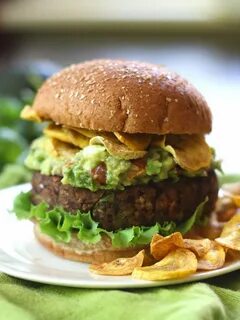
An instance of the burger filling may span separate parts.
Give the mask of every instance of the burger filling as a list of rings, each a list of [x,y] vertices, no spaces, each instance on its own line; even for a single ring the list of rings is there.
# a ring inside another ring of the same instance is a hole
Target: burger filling
[[[128,154],[121,155],[118,149],[119,143],[100,136],[92,139],[90,144],[81,149],[70,144],[45,135],[37,139],[33,143],[26,161],[27,167],[40,172],[45,175],[57,175],[62,177],[61,183],[81,188],[86,188],[92,191],[96,191],[100,189],[118,189],[122,190],[128,186],[158,182],[168,179],[176,181],[182,176],[194,177],[199,176],[206,176],[208,168],[215,168],[218,164],[214,159],[213,151],[207,145],[203,137],[197,136],[181,136],[182,140],[183,148],[179,149],[170,145],[151,144],[146,151],[129,150]],[[107,143],[112,144],[110,148]],[[193,152],[192,156],[187,154]],[[141,153],[139,158],[137,153]],[[175,142],[173,137],[170,138]]]
[[[70,242],[72,233],[76,233],[78,238],[85,243],[97,243],[105,233],[111,238],[112,246],[123,247],[149,244],[153,234],[158,233],[166,235],[178,230],[183,233],[188,231],[214,208],[218,190],[216,176],[213,169],[220,169],[219,162],[215,160],[213,149],[208,146],[203,135],[159,135],[112,133],[101,132],[50,124],[44,131],[43,136],[35,140],[32,145],[26,161],[26,166],[34,171],[32,183],[32,192],[18,195],[14,204],[14,210],[18,218],[30,218],[38,221],[42,232],[47,234],[57,241]]]

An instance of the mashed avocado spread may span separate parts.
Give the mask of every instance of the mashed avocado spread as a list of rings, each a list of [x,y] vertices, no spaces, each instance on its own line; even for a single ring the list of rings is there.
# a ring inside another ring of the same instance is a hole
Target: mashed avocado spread
[[[56,152],[51,139],[46,136],[42,136],[34,141],[32,145],[28,156],[25,162],[27,167],[33,170],[39,171],[43,174],[48,175],[58,175],[63,176],[62,183],[71,185],[77,187],[87,188],[93,191],[100,189],[125,189],[123,187],[138,184],[144,184],[151,181],[156,182],[169,178],[178,179],[178,175],[189,175],[193,176],[206,174],[205,170],[201,170],[196,172],[188,172],[178,167],[172,155],[166,151],[158,147],[153,147],[149,149],[144,159],[130,160],[126,160],[110,155],[103,145],[90,145],[80,150],[76,148],[69,148],[63,152]],[[94,170],[99,167],[105,174],[105,183],[100,183],[95,177]]]

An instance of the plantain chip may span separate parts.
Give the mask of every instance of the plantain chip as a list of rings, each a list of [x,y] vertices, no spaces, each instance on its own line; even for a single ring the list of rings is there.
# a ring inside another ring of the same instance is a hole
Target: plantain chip
[[[43,121],[42,120],[41,118],[32,107],[28,106],[25,106],[22,110],[20,114],[20,118],[24,120],[31,121],[39,123]]]
[[[141,151],[146,150],[150,143],[152,138],[151,135],[141,133],[137,134],[130,134],[124,133],[114,132],[114,134],[120,142],[127,146],[130,149],[134,151]]]
[[[240,208],[240,195],[232,195],[232,197],[231,197],[233,201],[234,204],[239,208]]]
[[[91,138],[97,135],[98,133],[97,131],[84,129],[82,128],[71,127],[65,126],[67,128],[75,131],[88,138]]]
[[[198,264],[197,269],[204,270],[212,270],[221,268],[224,264],[225,260],[225,252],[222,246],[221,246],[217,243],[213,241],[212,241],[210,250],[203,256],[198,260]]]
[[[111,262],[107,263],[103,263],[98,265],[94,265],[94,264],[90,266],[90,271],[97,274],[104,275],[114,275],[112,276],[128,275],[132,273],[135,267],[141,267],[143,264],[145,255],[144,250],[142,250],[136,255],[130,258],[119,258]]]
[[[236,207],[240,208],[240,184],[239,182],[235,182],[237,183],[225,184],[222,187],[222,189],[223,195],[227,197],[228,198],[230,198],[232,202],[233,202]]]
[[[54,138],[64,142],[67,143],[71,144],[80,148],[83,148],[88,145],[89,141],[90,140],[86,137],[78,133],[73,130],[57,125],[53,124],[50,124],[49,126],[44,129],[44,133],[48,136],[52,138]]]
[[[214,240],[221,245],[227,248],[233,249],[239,251],[240,251],[240,214],[235,214],[224,226],[222,232],[219,237]]]
[[[194,252],[198,257],[202,257],[203,256],[210,250],[211,246],[211,240],[207,239],[184,239],[184,246],[185,248],[190,250]]]
[[[107,151],[113,156],[121,158],[127,160],[141,158],[146,154],[146,151],[135,151],[131,150],[126,146],[118,141],[114,135],[108,134],[101,134],[90,139],[90,140],[89,144],[92,145],[97,144],[104,145]]]
[[[164,237],[163,237],[159,235],[155,235],[152,239],[150,246],[151,253],[154,258],[158,260],[160,260],[166,256],[170,251],[174,250],[179,247],[184,249],[184,241],[181,233],[179,232],[175,232],[168,236]]]
[[[163,148],[165,144],[166,136],[167,135],[154,135],[152,138],[151,145],[154,147],[158,147]]]
[[[197,268],[197,259],[194,253],[187,249],[177,248],[169,253],[165,258],[151,266],[143,267],[138,267],[133,270],[132,276],[137,279],[150,280],[161,280],[176,279],[188,276],[196,272]]]
[[[69,158],[72,156],[74,156],[77,151],[78,153],[78,148],[68,143],[66,143],[54,138],[51,138],[51,143],[56,156],[58,157]]]
[[[188,171],[197,171],[204,168],[208,168],[211,163],[212,155],[211,150],[205,141],[204,136],[200,135],[167,135],[164,139],[160,137],[159,141],[154,143],[157,144],[161,147],[168,152],[172,154],[177,164],[182,168]]]

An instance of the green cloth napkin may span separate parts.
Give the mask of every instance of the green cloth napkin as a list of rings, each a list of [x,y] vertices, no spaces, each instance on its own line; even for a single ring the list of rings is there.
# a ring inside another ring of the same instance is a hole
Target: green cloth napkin
[[[26,320],[45,319],[55,320],[68,319],[73,320],[82,319],[86,320],[95,319],[100,320],[104,319],[123,320],[127,319],[146,320],[150,320],[155,319],[162,320],[166,319],[171,320],[194,320],[203,319],[209,320],[214,319],[218,320],[225,319],[240,319],[240,272],[234,272],[232,273],[203,282],[165,287],[145,289],[112,290],[94,289],[85,289],[71,288],[41,284],[20,280],[1,274],[0,275],[0,320]]]

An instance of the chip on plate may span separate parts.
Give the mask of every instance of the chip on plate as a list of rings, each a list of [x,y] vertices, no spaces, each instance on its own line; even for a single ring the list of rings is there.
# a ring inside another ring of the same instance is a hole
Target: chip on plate
[[[222,232],[219,237],[215,239],[216,242],[225,247],[228,248],[240,251],[240,214],[235,214],[224,226]]]
[[[155,259],[160,260],[164,257],[171,251],[179,247],[184,247],[184,243],[182,235],[180,232],[175,232],[168,236],[164,237],[163,237],[159,235],[155,235],[152,239],[150,246],[151,253]]]
[[[213,241],[212,242],[211,247],[209,251],[203,256],[198,260],[198,266],[197,268],[201,270],[212,270],[221,268],[224,264],[225,260],[225,252],[224,248],[217,243]]]
[[[240,208],[240,183],[238,182],[234,183],[226,184],[225,183],[222,187],[223,194],[227,197],[230,198],[233,203],[239,208]]]
[[[150,280],[159,280],[176,279],[188,276],[196,272],[197,268],[197,259],[194,253],[187,249],[178,248],[170,252],[169,252],[167,256],[160,261],[151,266],[145,267],[138,267],[133,270],[132,276],[137,279]]]
[[[185,248],[190,250],[194,252],[198,257],[202,257],[203,256],[210,250],[211,246],[211,240],[207,239],[184,239],[184,246]]]
[[[130,258],[119,258],[108,263],[104,263],[97,265],[91,265],[90,267],[90,271],[97,274],[104,275],[112,275],[114,276],[127,275],[131,274],[136,267],[141,267],[143,264],[145,256],[144,250],[142,250],[136,255]]]

